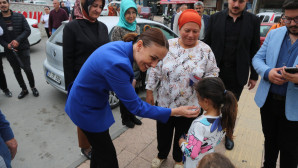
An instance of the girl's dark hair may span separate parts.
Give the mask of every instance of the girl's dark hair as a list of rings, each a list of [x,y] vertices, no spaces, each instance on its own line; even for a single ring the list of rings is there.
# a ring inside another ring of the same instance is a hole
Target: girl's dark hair
[[[202,99],[206,98],[211,100],[214,108],[220,111],[221,111],[222,117],[221,126],[222,124],[223,129],[225,129],[227,137],[228,137],[233,140],[233,130],[235,126],[235,124],[237,113],[237,101],[234,95],[231,91],[227,91],[225,88],[224,84],[220,78],[216,77],[206,77],[201,80],[197,83],[196,88],[195,88],[198,94]]]
[[[235,167],[232,163],[227,157],[222,154],[218,153],[211,153],[204,156],[199,163],[198,168],[235,168]]]
[[[48,6],[44,6],[44,8],[48,8],[50,11],[50,7]]]
[[[126,34],[123,38],[123,41],[128,42],[133,41],[133,44],[141,40],[143,41],[143,45],[146,47],[150,46],[153,43],[157,44],[168,49],[169,51],[169,46],[167,38],[164,35],[160,29],[156,28],[150,28],[148,29],[138,36],[138,34],[136,33],[130,33]]]

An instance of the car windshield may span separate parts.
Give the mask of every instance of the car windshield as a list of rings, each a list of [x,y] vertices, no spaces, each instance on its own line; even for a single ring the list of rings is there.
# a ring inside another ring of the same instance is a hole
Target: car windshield
[[[141,12],[148,13],[150,13],[150,9],[148,8],[141,8]]]
[[[260,36],[262,37],[266,37],[266,36],[268,32],[271,27],[270,25],[261,25],[260,30]]]

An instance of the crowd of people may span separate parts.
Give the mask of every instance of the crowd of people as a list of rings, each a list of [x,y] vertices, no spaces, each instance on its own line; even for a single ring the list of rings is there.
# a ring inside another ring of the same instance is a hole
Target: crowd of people
[[[262,129],[265,139],[264,168],[274,168],[280,154],[280,168],[297,168],[298,162],[298,103],[298,73],[290,73],[286,67],[298,67],[298,0],[285,0],[282,7],[284,11],[280,21],[268,34],[262,46],[260,48],[260,19],[253,14],[245,11],[246,0],[228,0],[228,8],[209,16],[204,14],[204,3],[199,1],[194,4],[194,9],[187,9],[188,5],[181,5],[173,17],[171,28],[179,37],[168,40],[159,28],[150,28],[142,32],[136,21],[138,10],[134,0],[122,0],[119,7],[111,6],[111,15],[120,17],[117,26],[112,29],[110,37],[106,25],[97,20],[105,5],[105,0],[76,0],[72,15],[63,2],[53,0],[54,9],[50,11],[50,7],[44,6],[45,13],[41,20],[49,37],[54,33],[64,20],[72,19],[63,29],[63,64],[65,81],[68,93],[65,111],[77,127],[79,145],[82,154],[91,160],[90,167],[119,168],[116,151],[108,130],[115,121],[108,100],[110,91],[115,92],[120,101],[120,111],[123,124],[130,128],[143,123],[135,116],[150,118],[156,120],[157,147],[158,151],[157,155],[152,161],[151,168],[159,168],[172,150],[175,163],[174,168],[184,168],[227,167],[236,167],[224,156],[214,152],[214,148],[224,139],[226,149],[231,151],[234,147],[233,135],[238,111],[238,103],[245,84],[250,91],[256,86],[259,75],[261,79],[255,97],[255,101],[260,110]],[[30,65],[30,48],[28,40],[30,29],[24,16],[10,10],[9,0],[0,0],[0,44],[4,46],[7,59],[22,90],[18,96],[20,100],[29,93],[21,72],[23,68],[33,94],[36,98],[40,94],[35,87],[34,77]],[[0,166],[11,168],[10,162],[17,152],[17,143],[8,122],[0,110],[0,145]],[[150,68],[146,89],[146,102],[139,98],[135,90],[136,81],[135,70],[145,72]],[[0,87],[8,98],[13,96],[7,85],[1,58],[0,77]]]

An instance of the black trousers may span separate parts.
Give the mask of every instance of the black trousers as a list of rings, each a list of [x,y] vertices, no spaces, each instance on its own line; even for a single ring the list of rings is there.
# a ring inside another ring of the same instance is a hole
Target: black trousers
[[[49,33],[49,28],[45,28],[46,34],[47,32],[47,34],[48,39],[51,35]]]
[[[30,87],[32,88],[35,87],[35,83],[33,73],[31,68],[30,57],[30,49],[25,49],[27,50],[21,50],[17,52],[18,55],[24,66],[23,69],[28,79]],[[15,55],[10,51],[5,53],[7,54],[6,55],[7,59],[11,66],[14,72],[16,78],[20,86],[23,90],[27,90],[26,84],[25,83],[21,72],[21,68],[19,63]]]
[[[158,154],[158,158],[161,159],[166,159],[170,151],[172,144],[173,134],[175,130],[173,146],[173,151],[172,156],[173,154],[173,159],[177,162],[181,162],[182,160],[183,154],[181,151],[179,144],[179,140],[182,135],[187,133],[189,129],[192,122],[195,118],[175,117],[170,117],[167,123],[162,123],[158,121],[157,122],[157,141],[158,145],[157,148],[159,153]]]
[[[105,131],[106,132],[95,133],[89,132],[82,129],[81,130],[83,131],[92,147],[91,159],[90,168],[118,168],[118,162],[115,148],[112,142],[112,140],[109,134],[109,130]]]
[[[119,103],[120,107],[120,111],[122,120],[122,123],[125,122],[132,120],[133,117],[134,119],[135,115],[131,113],[130,113],[121,101]]]
[[[280,168],[297,168],[298,164],[298,121],[290,121],[286,119],[285,112],[285,101],[279,100],[274,99],[270,92],[264,105],[260,110],[261,114],[262,127],[265,139],[265,155],[264,168],[275,168],[279,151],[280,153]]]
[[[222,66],[224,67],[220,67],[220,71],[219,76],[222,80],[227,90],[232,91],[234,94],[238,102],[239,100],[244,86],[239,84],[236,73],[236,68],[234,67],[226,67]]]
[[[6,91],[8,89],[7,86],[6,78],[4,73],[3,66],[2,57],[0,54],[0,89],[3,89],[1,90]]]

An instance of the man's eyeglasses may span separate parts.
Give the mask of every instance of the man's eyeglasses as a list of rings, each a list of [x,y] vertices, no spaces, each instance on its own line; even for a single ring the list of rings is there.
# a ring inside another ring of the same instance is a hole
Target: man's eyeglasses
[[[292,20],[297,24],[298,24],[298,17],[292,18],[288,17],[283,18],[282,19],[286,24],[290,24]]]

